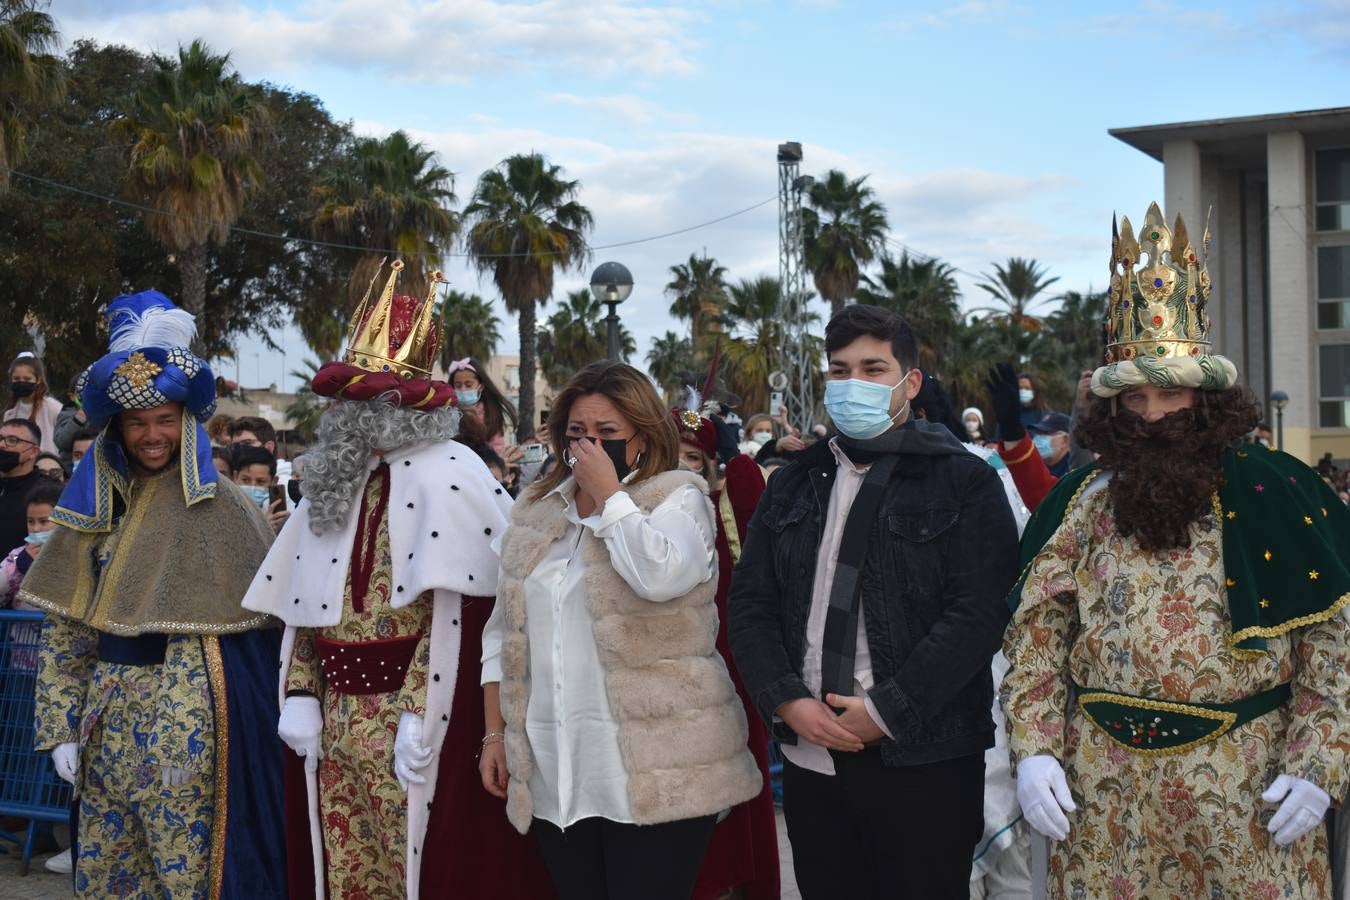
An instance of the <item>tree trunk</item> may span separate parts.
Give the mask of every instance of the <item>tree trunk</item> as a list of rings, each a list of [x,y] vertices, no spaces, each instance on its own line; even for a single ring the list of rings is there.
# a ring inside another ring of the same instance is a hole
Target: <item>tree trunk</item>
[[[177,253],[177,264],[180,272],[181,292],[179,303],[182,308],[194,316],[197,327],[197,335],[193,342],[192,350],[199,355],[204,355],[205,343],[204,336],[206,325],[204,316],[205,308],[207,249],[203,242],[191,246]]]
[[[518,409],[519,423],[517,429],[516,442],[523,444],[533,437],[535,425],[536,332],[537,308],[536,301],[528,300],[522,304],[519,314],[520,345],[518,374],[520,383]]]

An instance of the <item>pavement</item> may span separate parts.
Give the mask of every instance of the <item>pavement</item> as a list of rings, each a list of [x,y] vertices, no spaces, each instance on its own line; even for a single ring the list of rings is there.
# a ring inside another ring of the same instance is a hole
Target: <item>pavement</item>
[[[9,852],[0,856],[0,896],[8,900],[66,900],[72,896],[70,876],[50,873],[42,865],[46,857],[34,858],[27,876],[19,876],[20,856],[16,847],[5,842],[0,848]],[[782,900],[801,900],[792,873],[791,853],[781,810],[777,810],[778,837],[782,875]],[[67,839],[67,832],[64,826],[57,826],[56,833],[63,846]]]

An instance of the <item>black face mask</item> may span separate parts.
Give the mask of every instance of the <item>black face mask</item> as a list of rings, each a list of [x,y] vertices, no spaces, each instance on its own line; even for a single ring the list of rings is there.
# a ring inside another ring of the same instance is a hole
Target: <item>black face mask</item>
[[[302,498],[301,481],[298,479],[290,479],[287,484],[287,493],[291,500],[295,504],[299,504]]]
[[[12,382],[10,386],[11,393],[17,398],[26,398],[30,396],[35,392],[37,385],[31,382]]]
[[[21,459],[21,454],[16,451],[5,449],[0,449],[0,472],[8,473],[20,465]]]
[[[618,479],[622,481],[633,471],[626,458],[626,447],[630,439],[623,439],[601,440],[588,436],[584,438],[569,438],[569,442],[574,442],[578,440],[590,440],[593,444],[598,443],[614,465]],[[569,457],[568,462],[569,466],[573,463]]]

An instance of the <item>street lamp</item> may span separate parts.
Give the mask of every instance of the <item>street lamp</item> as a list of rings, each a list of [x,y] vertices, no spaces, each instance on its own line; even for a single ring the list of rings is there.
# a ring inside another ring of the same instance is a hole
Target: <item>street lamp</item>
[[[620,346],[619,323],[616,310],[618,305],[629,297],[633,288],[633,280],[630,272],[623,264],[616,262],[607,262],[600,265],[593,273],[590,284],[590,289],[596,300],[608,306],[607,327],[607,355],[609,359],[616,360],[620,359]]]
[[[1270,401],[1274,407],[1276,412],[1277,426],[1277,449],[1283,451],[1283,412],[1289,401],[1289,395],[1282,390],[1275,390],[1270,396]]]

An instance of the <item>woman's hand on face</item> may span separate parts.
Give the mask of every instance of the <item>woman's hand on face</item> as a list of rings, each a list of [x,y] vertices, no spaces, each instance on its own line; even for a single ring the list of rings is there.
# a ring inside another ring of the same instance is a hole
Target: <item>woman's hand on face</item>
[[[572,468],[578,487],[594,501],[597,510],[601,509],[609,498],[620,489],[620,484],[614,464],[601,446],[588,439],[570,441],[569,452],[577,459]]]

